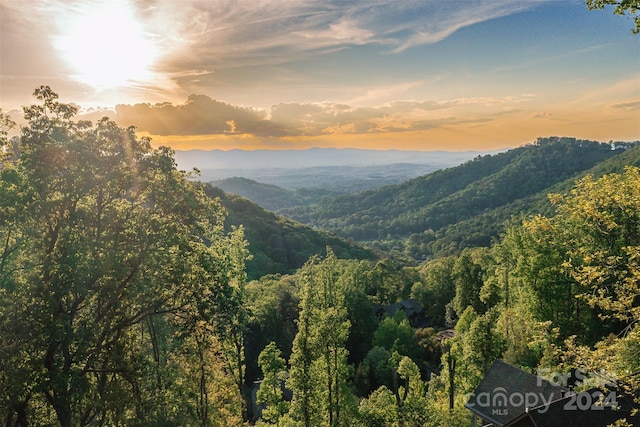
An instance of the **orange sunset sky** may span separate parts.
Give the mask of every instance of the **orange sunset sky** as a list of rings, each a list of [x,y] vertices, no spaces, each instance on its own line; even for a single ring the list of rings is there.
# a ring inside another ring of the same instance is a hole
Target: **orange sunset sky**
[[[0,108],[19,122],[21,107],[33,103],[32,92],[39,85],[50,85],[63,101],[79,104],[83,118],[113,117],[121,126],[134,125],[157,144],[168,145],[175,149],[303,149],[311,147],[336,147],[419,150],[491,150],[517,146],[551,134],[604,141],[640,139],[640,35],[632,35],[633,19],[612,14],[612,10],[588,11],[583,0],[527,0],[268,1],[114,0],[108,1],[0,0]]]

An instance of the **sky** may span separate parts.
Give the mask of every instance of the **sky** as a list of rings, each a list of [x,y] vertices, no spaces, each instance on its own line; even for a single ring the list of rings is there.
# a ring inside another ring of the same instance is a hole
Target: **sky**
[[[60,95],[60,100],[79,105],[81,117],[95,120],[107,115],[123,126],[135,125],[140,134],[151,136],[154,144],[178,149],[302,149],[320,147],[419,150],[493,150],[519,146],[545,136],[566,136],[603,141],[640,139],[640,35],[634,35],[632,17],[615,15],[612,9],[588,11],[583,0],[276,0],[100,0],[0,0],[0,108],[20,123],[21,108],[36,102],[31,93],[41,85],[47,85]]]

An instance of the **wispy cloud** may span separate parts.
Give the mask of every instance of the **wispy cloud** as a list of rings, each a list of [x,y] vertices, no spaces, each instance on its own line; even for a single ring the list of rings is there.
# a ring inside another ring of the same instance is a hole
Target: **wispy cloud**
[[[508,1],[501,1],[437,2],[426,2],[418,11],[419,20],[414,21],[409,29],[407,38],[396,38],[397,46],[393,52],[400,52],[417,45],[437,43],[447,38],[460,29],[483,22],[518,13],[531,8],[534,3],[523,1]]]
[[[154,2],[140,1],[140,8],[150,21],[161,23],[157,29],[175,28],[180,35],[183,52],[175,57],[176,62],[168,61],[167,67],[183,68],[185,59],[193,69],[208,69],[251,64],[278,63],[297,60],[304,56],[322,54],[355,45],[377,44],[387,46],[389,52],[401,52],[413,46],[439,42],[462,28],[478,23],[520,12],[540,3],[515,0],[442,1],[438,0],[412,1],[378,1],[364,0],[319,2],[315,1],[250,0],[200,2],[181,1],[169,6],[163,1],[161,7],[155,7]],[[175,41],[158,30],[157,37],[171,44]]]
[[[575,108],[581,108],[587,105],[600,105],[604,107],[617,104],[621,104],[620,100],[628,100],[630,96],[636,98],[640,93],[638,83],[640,80],[640,73],[636,73],[619,80],[613,80],[604,85],[592,88],[585,88],[583,94],[568,104],[568,107]],[[630,101],[622,101],[625,103]]]
[[[611,109],[618,110],[632,111],[636,111],[640,110],[640,101],[629,101],[631,102],[626,102],[613,104],[609,106]]]

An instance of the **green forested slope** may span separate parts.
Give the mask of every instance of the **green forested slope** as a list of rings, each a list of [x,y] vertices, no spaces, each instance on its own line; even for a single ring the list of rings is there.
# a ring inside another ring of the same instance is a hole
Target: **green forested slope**
[[[269,210],[275,211],[284,207],[290,207],[305,204],[302,198],[293,191],[282,188],[274,185],[258,182],[254,180],[242,177],[232,177],[214,181],[210,183],[228,193],[235,194],[246,198]]]
[[[267,211],[256,204],[244,198],[226,193],[214,186],[208,185],[204,189],[211,198],[219,198],[222,204],[228,213],[225,224],[227,227],[243,225],[245,232],[245,237],[249,244],[249,250],[253,258],[247,262],[247,273],[250,280],[267,274],[292,272],[303,265],[312,255],[323,254],[327,246],[331,247],[339,258],[374,259],[375,255],[371,251],[349,242],[329,232],[315,229]]]
[[[543,191],[484,212],[471,218],[450,225],[439,231],[438,235],[427,233],[412,235],[405,246],[406,253],[416,257],[421,253],[444,254],[450,254],[461,250],[466,247],[483,246],[488,246],[495,237],[504,229],[507,222],[513,218],[518,220],[525,216],[540,214],[550,215],[553,210],[548,198],[548,193],[568,193],[577,179],[581,178],[588,174],[598,177],[610,173],[623,173],[625,166],[640,166],[640,146],[622,151],[617,155],[599,163],[594,166],[552,186]]]
[[[583,172],[626,151],[619,146],[615,151],[610,144],[567,138],[539,138],[535,143],[497,154],[479,157],[462,165],[437,172],[396,185],[352,195],[334,198],[310,207],[283,210],[282,213],[300,221],[333,231],[344,237],[360,241],[377,242],[384,250],[404,245],[408,256],[419,256],[449,251],[449,246],[460,246],[486,244],[508,218],[521,212],[542,209],[546,195],[557,184],[571,182]],[[431,243],[446,236],[446,241]],[[458,238],[462,244],[455,243]]]

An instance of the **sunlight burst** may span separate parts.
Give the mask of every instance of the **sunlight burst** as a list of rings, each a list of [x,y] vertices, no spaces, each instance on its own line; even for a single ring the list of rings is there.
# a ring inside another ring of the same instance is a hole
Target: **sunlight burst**
[[[56,40],[55,46],[63,55],[65,59],[74,71],[73,77],[81,82],[99,89],[104,89],[127,86],[149,80],[152,76],[151,68],[156,58],[156,49],[152,40],[148,38],[141,23],[137,20],[131,6],[125,2],[115,1],[93,6],[67,18],[62,29],[63,34]]]

